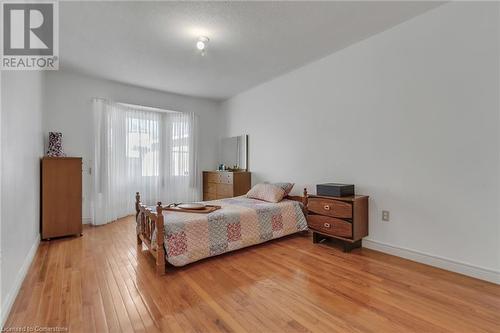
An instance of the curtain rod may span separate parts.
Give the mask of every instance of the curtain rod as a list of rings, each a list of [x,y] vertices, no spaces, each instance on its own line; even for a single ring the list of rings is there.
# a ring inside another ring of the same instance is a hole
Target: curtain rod
[[[117,102],[117,104],[127,107],[132,108],[140,109],[146,111],[160,112],[169,113],[181,113],[183,112],[177,111],[169,110],[156,107],[145,106],[141,105],[127,103]]]
[[[94,96],[93,100],[99,100],[104,101],[108,103],[114,103],[128,108],[144,110],[145,111],[157,112],[168,113],[184,113],[181,111],[177,111],[164,109],[162,108],[147,106],[129,103],[119,102],[103,98],[95,97]]]

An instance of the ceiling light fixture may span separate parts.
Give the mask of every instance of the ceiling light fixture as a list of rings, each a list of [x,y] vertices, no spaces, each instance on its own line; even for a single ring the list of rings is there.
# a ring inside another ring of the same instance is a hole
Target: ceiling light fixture
[[[209,38],[205,36],[200,36],[197,41],[196,46],[199,51],[201,51],[201,55],[205,55],[206,50],[208,42],[209,42]]]

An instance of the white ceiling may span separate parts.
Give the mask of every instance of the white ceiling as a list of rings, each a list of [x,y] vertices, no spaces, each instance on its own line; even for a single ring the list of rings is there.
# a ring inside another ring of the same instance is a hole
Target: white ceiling
[[[144,87],[183,94],[218,99],[225,99],[256,85],[391,27],[439,5],[437,2],[207,2],[60,2],[60,50],[61,68]],[[206,56],[202,57],[195,51],[195,43],[199,35],[207,35],[210,39]]]

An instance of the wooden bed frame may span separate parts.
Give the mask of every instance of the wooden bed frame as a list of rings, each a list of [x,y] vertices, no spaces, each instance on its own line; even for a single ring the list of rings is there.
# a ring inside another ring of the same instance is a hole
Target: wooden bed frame
[[[136,192],[135,202],[136,216],[136,221],[139,221],[137,237],[137,244],[142,251],[142,245],[143,243],[151,254],[152,254],[156,261],[156,271],[158,275],[164,275],[166,271],[166,256],[164,246],[164,237],[165,233],[164,226],[164,218],[162,213],[165,209],[161,202],[158,201],[154,211],[141,202],[140,193]],[[307,213],[307,203],[308,199],[307,190],[304,188],[303,196],[287,196],[286,199],[302,202],[306,213]],[[152,239],[156,229],[156,244],[153,244]]]

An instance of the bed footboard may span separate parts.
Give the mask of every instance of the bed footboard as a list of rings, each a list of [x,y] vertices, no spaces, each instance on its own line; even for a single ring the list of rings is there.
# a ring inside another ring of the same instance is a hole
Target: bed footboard
[[[165,233],[164,228],[164,218],[163,218],[161,202],[158,202],[155,211],[142,204],[141,201],[139,191],[136,194],[136,202],[135,206],[136,210],[137,232],[137,245],[141,247],[143,243],[156,260],[156,270],[158,275],[165,275],[165,267],[166,261],[165,261],[164,238]]]

